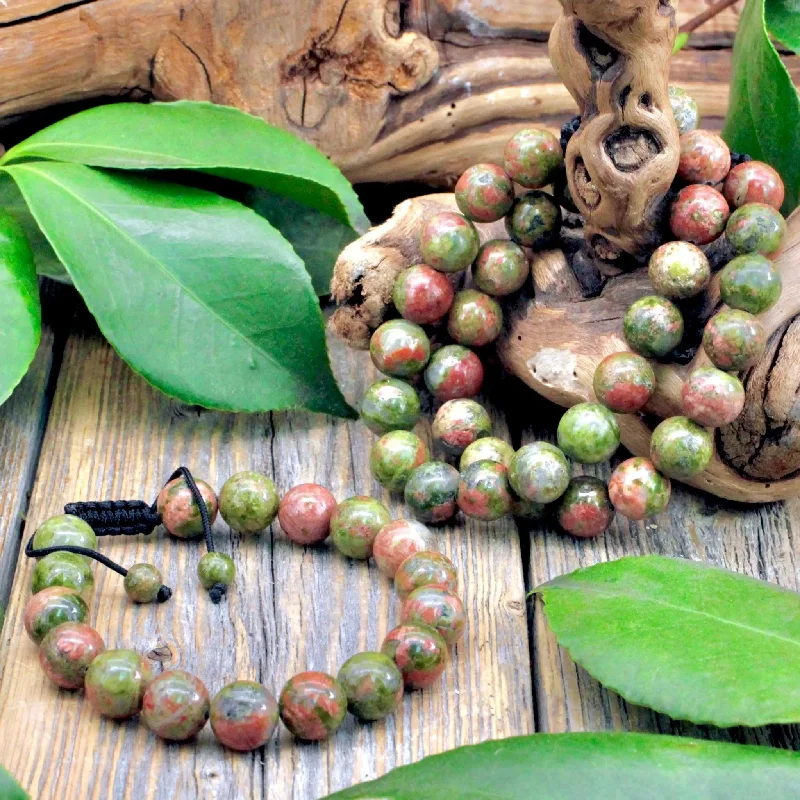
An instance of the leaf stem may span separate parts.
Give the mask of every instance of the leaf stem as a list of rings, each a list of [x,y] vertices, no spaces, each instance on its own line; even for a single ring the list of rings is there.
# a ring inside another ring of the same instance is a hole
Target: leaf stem
[[[690,33],[726,9],[734,5],[739,0],[722,0],[710,6],[704,11],[682,25],[679,30],[680,33]]]

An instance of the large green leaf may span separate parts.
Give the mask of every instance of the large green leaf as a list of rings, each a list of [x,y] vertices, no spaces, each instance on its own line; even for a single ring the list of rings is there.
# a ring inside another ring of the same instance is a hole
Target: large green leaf
[[[255,189],[250,192],[247,202],[257,213],[265,217],[292,245],[303,261],[318,295],[330,295],[330,285],[333,268],[337,258],[345,246],[357,238],[356,231],[333,218],[289,198],[274,194],[262,189]]]
[[[736,725],[756,726],[800,721],[800,595],[771,584],[697,562],[647,555],[603,563],[562,576],[536,589],[544,599],[547,618],[558,640],[589,673],[633,703],[648,706],[673,717],[725,727]]]
[[[800,52],[800,0],[766,0],[765,10],[767,27],[770,32],[785,45],[796,52]]]
[[[9,773],[7,770],[0,765],[0,800],[29,800],[29,796]]]
[[[800,754],[766,748],[666,736],[628,733],[576,733],[572,734],[545,734],[490,741],[426,758],[415,764],[395,769],[382,778],[329,796],[331,800],[366,799],[375,800],[579,800],[750,800],[757,798],[784,800],[797,797],[800,784]]]
[[[786,185],[786,199],[782,211],[787,214],[797,207],[800,195],[800,99],[787,71],[769,38],[765,25],[764,0],[747,0],[739,25],[733,51],[733,73],[730,90],[730,107],[723,134],[726,140],[734,151],[747,153],[756,159],[766,161],[779,171]]]
[[[0,211],[0,307],[3,313],[3,321],[0,327],[0,397],[0,404],[6,400],[27,371],[35,355],[41,335],[41,312],[38,282],[32,253],[22,226],[10,214]]]
[[[0,163],[9,164],[32,159],[45,159],[129,170],[154,169],[176,169],[195,170],[265,188],[311,207],[361,231],[366,229],[368,222],[355,192],[336,166],[313,147],[290,133],[234,108],[199,102],[182,101],[173,103],[134,104],[128,103],[99,106],[69,117],[41,131],[9,150]]]
[[[187,402],[218,409],[251,411],[300,407],[341,416],[355,416],[339,391],[331,372],[325,344],[323,320],[308,275],[290,245],[266,221],[242,205],[207,192],[72,164],[35,162],[8,167],[36,219],[86,301],[104,334],[129,364],[158,388]]]

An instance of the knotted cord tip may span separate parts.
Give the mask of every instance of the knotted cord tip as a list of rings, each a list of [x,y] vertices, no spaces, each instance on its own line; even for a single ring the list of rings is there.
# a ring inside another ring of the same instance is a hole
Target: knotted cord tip
[[[227,586],[222,583],[215,583],[209,591],[209,596],[213,604],[219,604],[227,591]]]
[[[171,598],[172,594],[171,588],[165,585],[162,585],[159,590],[156,597],[157,602],[162,603],[166,602]]]

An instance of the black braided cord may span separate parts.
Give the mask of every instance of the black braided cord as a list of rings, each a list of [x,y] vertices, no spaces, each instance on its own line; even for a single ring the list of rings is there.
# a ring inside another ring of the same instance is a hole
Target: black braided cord
[[[64,509],[65,513],[78,517],[90,525],[98,536],[149,534],[161,523],[161,517],[155,506],[139,500],[107,500],[103,501],[80,502],[65,504]]]

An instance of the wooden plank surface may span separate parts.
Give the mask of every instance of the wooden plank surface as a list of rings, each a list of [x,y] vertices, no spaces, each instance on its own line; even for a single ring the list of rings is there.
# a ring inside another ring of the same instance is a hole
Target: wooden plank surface
[[[469,627],[440,688],[406,696],[402,712],[388,722],[363,726],[349,717],[336,737],[322,745],[297,745],[284,730],[261,752],[237,756],[218,747],[207,727],[194,745],[165,745],[136,722],[120,724],[101,719],[77,693],[55,691],[36,666],[36,651],[23,632],[20,618],[27,598],[31,564],[19,562],[0,651],[0,729],[29,732],[3,746],[2,762],[36,798],[314,797],[382,773],[395,765],[468,742],[532,732],[533,720],[522,563],[516,526],[509,522],[489,526],[475,523],[440,530],[441,542],[459,566]],[[238,565],[236,585],[228,599],[215,608],[198,587],[194,571],[202,549],[198,543],[174,542],[163,534],[101,542],[101,550],[127,566],[142,559],[156,564],[176,593],[165,605],[136,607],[127,602],[119,577],[99,567],[91,617],[109,647],[131,647],[145,653],[166,644],[175,657],[165,665],[195,671],[213,691],[235,678],[258,678],[277,693],[289,675],[308,668],[335,672],[343,659],[362,649],[378,649],[386,631],[394,625],[398,608],[390,583],[370,565],[348,561],[327,547],[314,551],[294,546],[279,533],[244,538],[232,535],[221,520],[214,525],[220,550],[230,553]],[[305,414],[239,415],[216,414],[179,406],[146,386],[96,336],[72,335],[67,345],[43,447],[29,514],[30,529],[73,499],[152,498],[173,468],[183,462],[217,487],[234,471],[253,468],[274,475],[281,492],[300,482],[314,480],[328,485],[340,499],[355,493],[381,494],[368,473],[367,458],[371,437],[362,426]],[[372,374],[368,356],[333,345],[338,374],[349,398],[357,399]],[[399,516],[402,507],[392,498],[392,511]]]

